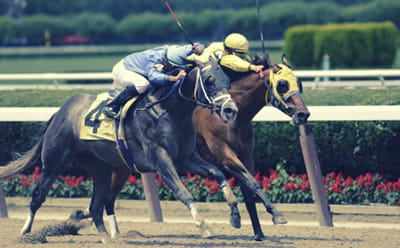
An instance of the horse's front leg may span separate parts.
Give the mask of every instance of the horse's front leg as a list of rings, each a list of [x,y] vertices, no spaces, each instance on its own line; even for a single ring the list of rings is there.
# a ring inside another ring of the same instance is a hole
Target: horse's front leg
[[[197,174],[206,177],[211,177],[216,179],[222,190],[225,198],[231,210],[230,217],[230,225],[236,228],[241,228],[241,219],[236,196],[235,196],[228,183],[225,176],[219,168],[207,162],[195,151],[194,151],[190,157],[184,161],[180,167],[182,172],[188,172],[193,174]]]
[[[172,161],[167,153],[164,149],[160,148],[158,149],[154,149],[157,155],[160,160],[156,163],[157,171],[161,177],[164,181],[174,193],[177,197],[190,211],[194,221],[195,225],[201,229],[201,233],[202,237],[207,238],[213,237],[214,233],[212,229],[206,225],[205,220],[201,216],[195,207],[194,200],[190,192],[186,189],[177,173]]]
[[[265,194],[262,189],[262,187],[255,179],[251,174],[244,166],[240,160],[235,156],[226,156],[223,162],[224,167],[235,177],[240,181],[241,185],[244,185],[251,193],[255,195],[261,200],[267,211],[273,216],[272,220],[274,224],[285,224],[288,222],[285,218],[282,213],[280,213],[270,201]]]

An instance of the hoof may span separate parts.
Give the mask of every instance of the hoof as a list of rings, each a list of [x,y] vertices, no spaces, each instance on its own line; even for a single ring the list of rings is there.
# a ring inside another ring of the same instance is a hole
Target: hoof
[[[256,242],[257,241],[264,241],[266,238],[263,233],[259,234],[256,234],[254,238]]]
[[[286,224],[288,223],[286,219],[283,214],[279,213],[275,213],[272,219],[272,220],[275,225],[280,224]]]
[[[230,225],[235,228],[240,228],[241,226],[241,218],[239,214],[231,214],[230,219]]]
[[[31,232],[30,228],[29,230],[23,229],[20,231],[21,235],[24,235],[30,233]]]
[[[112,240],[108,234],[101,234],[101,243],[105,244],[109,244],[115,241],[113,240]]]
[[[215,234],[213,230],[205,224],[203,222],[200,227],[201,229],[201,234],[202,238],[211,238],[215,236]]]

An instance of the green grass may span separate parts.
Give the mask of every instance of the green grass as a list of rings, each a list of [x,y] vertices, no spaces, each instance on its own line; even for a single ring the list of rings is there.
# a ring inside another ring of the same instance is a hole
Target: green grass
[[[304,93],[302,96],[306,105],[312,106],[313,105],[371,105],[400,105],[400,88],[392,88],[375,90],[358,88],[354,89],[344,89],[338,88],[321,90],[319,89],[313,90],[306,88]],[[69,97],[81,93],[87,93],[96,94],[105,90],[16,90],[14,91],[0,91],[0,107],[60,107]]]
[[[79,72],[110,72],[113,66],[122,57],[115,55],[106,55],[102,56],[80,56],[34,57],[16,57],[0,58],[0,73],[42,73]]]

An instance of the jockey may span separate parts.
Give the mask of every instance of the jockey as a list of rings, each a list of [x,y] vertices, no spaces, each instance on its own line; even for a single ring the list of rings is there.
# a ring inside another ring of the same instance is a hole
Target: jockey
[[[252,71],[259,72],[263,69],[264,65],[256,65],[252,64],[252,58],[248,55],[249,49],[249,44],[247,38],[241,34],[237,33],[232,33],[227,36],[223,42],[214,42],[209,45],[200,56],[194,54],[188,57],[189,59],[198,61],[203,62],[208,60],[210,56],[214,56],[218,61],[224,71],[229,77],[232,81],[242,76],[242,73]]]
[[[181,46],[175,45],[158,47],[140,52],[130,54],[122,59],[113,66],[112,74],[114,87],[120,87],[124,88],[112,101],[105,106],[103,113],[109,117],[115,118],[118,117],[121,107],[131,98],[145,92],[150,84],[165,86],[186,76],[185,70],[191,62],[185,58],[193,53],[199,55],[203,52],[204,46],[198,42],[193,45],[185,45]]]

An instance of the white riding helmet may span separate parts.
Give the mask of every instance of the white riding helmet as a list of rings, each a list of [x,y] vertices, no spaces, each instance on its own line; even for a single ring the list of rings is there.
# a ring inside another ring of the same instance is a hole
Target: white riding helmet
[[[193,53],[192,45],[186,45],[182,46],[174,45],[172,46],[168,46],[166,56],[169,62],[174,66],[181,67],[185,67],[189,62],[186,58]]]

